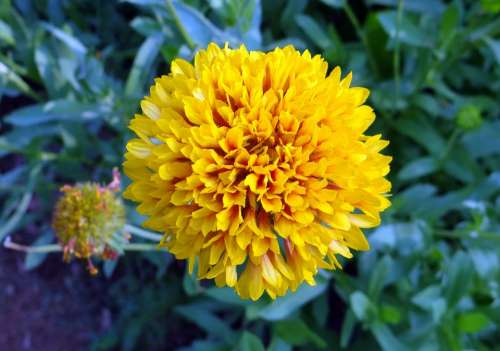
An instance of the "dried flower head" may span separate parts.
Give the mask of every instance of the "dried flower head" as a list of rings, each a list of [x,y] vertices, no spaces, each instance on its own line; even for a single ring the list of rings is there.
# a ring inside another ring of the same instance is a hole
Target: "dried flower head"
[[[390,157],[378,153],[388,144],[380,135],[368,136],[364,134],[375,118],[372,108],[364,104],[370,92],[364,88],[350,88],[351,74],[342,79],[339,67],[327,75],[327,63],[319,56],[312,57],[308,50],[301,54],[291,46],[270,52],[248,51],[243,45],[239,49],[221,48],[213,44],[198,52],[192,64],[180,59],[171,62],[171,74],[157,78],[149,94],[141,103],[142,113],[135,116],[129,125],[138,137],[128,142],[124,169],[132,181],[124,195],[139,203],[138,211],[147,216],[146,227],[165,233],[163,244],[179,259],[188,259],[191,271],[198,259],[198,278],[214,279],[217,285],[234,287],[241,297],[256,300],[265,292],[273,298],[295,289],[304,281],[312,285],[319,268],[335,269],[340,266],[336,255],[352,258],[351,249],[366,250],[369,246],[360,228],[376,227],[380,221],[379,213],[391,204],[385,195],[392,186],[384,177],[389,171]]]
[[[65,260],[69,260],[74,256],[88,261],[88,268],[94,275],[97,271],[90,259],[93,255],[105,259],[116,259],[117,253],[109,244],[113,235],[123,229],[125,222],[125,214],[122,202],[115,194],[119,189],[120,185],[119,171],[113,170],[113,180],[106,188],[95,183],[84,183],[73,186],[65,185],[60,190],[65,194],[57,201],[53,217],[53,228],[61,246],[63,247]]]

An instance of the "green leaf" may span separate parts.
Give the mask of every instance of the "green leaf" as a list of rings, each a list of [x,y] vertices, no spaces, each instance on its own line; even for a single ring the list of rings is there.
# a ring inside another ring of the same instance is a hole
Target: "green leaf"
[[[491,21],[487,21],[484,25],[480,25],[479,28],[475,27],[471,29],[473,29],[468,36],[467,40],[474,41],[479,40],[494,34],[498,33],[500,30],[500,18],[495,19],[497,20]]]
[[[240,28],[240,32],[243,31],[243,35],[241,35],[242,41],[248,48],[252,50],[261,49],[262,41],[262,35],[260,30],[262,23],[262,5],[261,0],[254,0],[250,1],[246,1],[246,5],[243,9],[243,15],[239,18],[238,24]]]
[[[51,98],[60,97],[61,93],[60,92],[66,83],[58,70],[58,65],[56,60],[51,53],[48,43],[43,42],[35,48],[35,55],[34,57],[38,72],[48,93]]]
[[[125,94],[129,96],[142,96],[144,92],[146,81],[153,73],[151,70],[155,59],[159,52],[164,39],[163,34],[157,33],[146,39],[140,47],[135,58],[130,72],[127,79],[125,87]]]
[[[457,27],[459,24],[460,16],[459,9],[455,2],[447,6],[446,10],[443,14],[440,25],[440,31],[439,35],[440,35],[441,42],[445,42],[450,40],[457,32]]]
[[[411,12],[434,15],[438,15],[442,13],[445,8],[441,0],[405,0],[404,3],[404,10]],[[367,3],[371,5],[378,5],[389,6],[395,8],[398,6],[400,0],[367,0]]]
[[[47,22],[42,22],[42,27],[49,31],[53,35],[71,49],[75,53],[82,56],[86,54],[87,49],[78,39],[71,35]]]
[[[279,9],[281,16],[279,17],[280,23],[282,28],[290,28],[295,25],[295,21],[296,15],[302,13],[308,2],[308,0],[290,0],[286,2],[286,6],[284,9],[282,8]]]
[[[150,7],[151,6],[157,6],[159,7],[164,6],[165,2],[161,0],[121,0],[125,2],[126,2],[140,6]]]
[[[131,23],[131,27],[139,33],[147,37],[156,35],[159,31],[160,33],[162,29],[158,22],[153,20],[153,19],[146,17],[136,17]]]
[[[447,305],[446,301],[442,296],[442,290],[439,286],[431,285],[416,294],[411,300],[414,304],[418,306],[424,310],[431,312],[433,321],[436,323],[439,323],[444,314],[447,310]]]
[[[240,347],[237,349],[244,351],[265,351],[265,348],[261,341],[257,336],[250,332],[246,331],[244,331],[240,340]]]
[[[494,55],[497,64],[500,64],[500,40],[487,37],[487,38],[484,39],[487,44],[490,48]]]
[[[342,326],[340,338],[340,346],[343,348],[347,347],[354,331],[354,329],[356,325],[356,318],[353,312],[350,308],[346,313],[343,321]]]
[[[372,322],[376,320],[378,311],[376,307],[364,293],[360,291],[357,291],[350,295],[350,306],[358,320],[368,322]]]
[[[496,154],[500,154],[500,144],[498,141],[498,130],[500,130],[500,121],[488,122],[485,121],[479,129],[468,133],[463,136],[462,141],[465,147],[473,158],[486,157],[491,156]]]
[[[0,20],[0,42],[4,41],[3,42],[9,45],[14,45],[15,41],[12,29],[11,28],[7,23],[2,20]]]
[[[388,50],[387,46],[389,38],[382,26],[376,12],[370,12],[364,24],[364,32],[366,37],[367,55],[370,55],[374,60],[381,77],[392,77],[393,72],[391,52]]]
[[[343,1],[345,0],[321,0],[321,2],[333,8],[342,8],[343,6]]]
[[[104,275],[108,278],[112,278],[111,277],[117,266],[118,262],[118,257],[117,259],[111,260],[105,260],[103,264],[103,271]]]
[[[26,188],[18,203],[18,205],[11,217],[3,223],[0,224],[0,242],[18,226],[27,210],[31,202],[34,187],[39,173],[41,169],[41,164],[38,164],[31,169],[26,187]]]
[[[368,287],[368,291],[367,293],[369,297],[372,301],[377,301],[381,292],[384,287],[386,283],[386,278],[389,272],[392,263],[390,258],[387,254],[381,259],[379,260],[373,269],[371,275]]]
[[[318,282],[316,286],[303,285],[294,292],[290,292],[286,295],[278,298],[273,302],[259,311],[257,315],[261,318],[266,320],[273,321],[285,319],[305,304],[312,300],[325,291],[327,287],[327,282]]]
[[[2,174],[0,174],[0,190],[11,190],[14,183],[18,181],[24,174],[26,170],[26,166],[22,165]]]
[[[5,0],[0,2],[0,17],[5,18],[10,15],[11,15],[13,11],[12,9],[11,0]]]
[[[312,307],[313,307],[313,311],[316,322],[321,326],[325,326],[328,318],[329,312],[329,303],[327,294],[323,294],[314,300]]]
[[[201,288],[199,282],[196,278],[196,277],[195,273],[189,274],[189,272],[187,268],[186,269],[183,279],[183,285],[184,291],[188,294],[186,295],[193,296],[198,294],[201,292]]]
[[[400,24],[399,31],[397,25],[397,11],[383,11],[378,14],[379,19],[382,26],[391,39],[396,39],[397,35],[400,42],[419,47],[433,47],[433,42],[432,40],[433,36],[426,32],[420,27],[413,23],[407,16],[403,15]]]
[[[207,47],[210,42],[214,42],[221,43],[228,42],[232,45],[237,46],[240,41],[229,33],[225,33],[208,20],[204,15],[194,8],[179,1],[173,1],[173,5],[182,24],[190,37],[198,47],[203,48]]]
[[[20,91],[21,92],[38,99],[39,97],[34,93],[30,87],[17,73],[4,63],[0,61],[0,86],[5,85],[11,87]],[[1,89],[0,91],[0,99],[1,97]]]
[[[419,291],[411,300],[413,303],[420,307],[424,309],[427,309],[431,304],[431,302],[437,299],[441,296],[442,291],[441,287],[440,287],[436,285],[431,285],[426,288]]]
[[[403,344],[397,339],[389,328],[384,324],[377,322],[370,326],[370,328],[382,350],[387,351],[409,351],[410,349]]]
[[[204,290],[204,294],[220,302],[227,303],[240,306],[248,306],[254,304],[250,301],[241,299],[236,293],[234,289],[227,287],[217,288],[219,287],[208,288],[208,289]]]
[[[422,206],[418,206],[418,211],[415,211],[415,216],[417,216],[431,220],[434,220],[439,218],[446,214],[449,210],[460,208],[463,201],[467,199],[470,194],[469,190],[465,188],[456,191],[452,191],[445,194],[441,196],[435,196],[426,200],[426,203]]]
[[[274,336],[268,349],[268,351],[292,351],[292,346],[287,343],[282,339],[278,337]]]
[[[478,200],[484,200],[488,198],[496,192],[500,187],[500,172],[498,171],[492,173],[486,178],[476,186],[474,187],[474,191],[471,197]]]
[[[5,117],[5,120],[9,123],[17,127],[28,127],[42,124],[47,122],[69,120],[81,122],[103,117],[104,114],[109,112],[108,106],[102,105],[90,104],[67,100],[54,100],[41,104],[33,105],[16,110]]]
[[[300,319],[293,319],[291,320],[286,320],[280,321],[275,324],[275,330],[276,334],[291,345],[294,346],[301,346],[311,342],[317,347],[322,348],[327,346],[324,340],[310,329],[304,321]]]
[[[472,183],[478,180],[484,176],[483,171],[476,162],[467,151],[460,146],[457,145],[454,149],[453,153],[449,157],[449,159],[445,161],[444,166],[443,166],[446,173],[452,177],[461,181],[465,183]]]
[[[423,157],[414,160],[408,163],[402,168],[398,174],[398,178],[401,180],[410,180],[414,179],[431,174],[438,169],[438,162],[432,157]]]
[[[429,121],[422,116],[413,116],[411,117],[407,117],[399,120],[395,126],[399,132],[411,138],[421,146],[432,154],[439,157],[445,148],[446,143],[443,137],[440,135],[435,127],[429,123]]]
[[[380,311],[381,320],[387,323],[392,324],[397,324],[401,321],[402,315],[401,317],[401,312],[399,308],[393,305],[392,305],[385,304],[381,306]]]
[[[397,248],[399,256],[408,256],[423,249],[424,245],[426,223],[420,220],[414,220],[416,221],[408,222],[392,223],[380,226],[369,238],[371,246],[375,249]]]
[[[296,16],[296,21],[299,26],[309,38],[314,43],[319,47],[323,49],[327,48],[331,45],[331,41],[327,34],[323,30],[319,24],[312,18],[309,16],[300,14]]]
[[[465,333],[476,333],[486,328],[492,323],[490,319],[484,314],[480,312],[467,312],[458,315],[457,321],[457,325],[459,330]]]
[[[449,306],[453,306],[457,304],[462,297],[467,294],[473,281],[473,272],[474,274],[471,258],[463,251],[456,252],[447,266],[446,274],[446,278],[444,282],[444,294],[447,299]]]
[[[202,329],[206,331],[209,335],[213,335],[229,343],[234,343],[236,336],[230,327],[226,322],[209,311],[204,306],[194,303],[194,304],[177,306],[173,309],[186,319],[192,322]]]
[[[4,151],[10,151],[12,150],[16,152],[23,153],[24,151],[28,151],[24,148],[29,145],[34,139],[39,138],[45,138],[56,135],[60,134],[60,129],[58,126],[50,125],[41,125],[36,128],[15,128],[11,131],[7,133],[2,137],[0,137],[0,155],[5,155]],[[38,156],[41,156],[43,154],[43,150],[36,150]]]
[[[425,201],[432,197],[436,192],[437,190],[435,186],[428,184],[417,184],[407,189],[403,192],[398,195],[394,200],[395,209],[399,209],[400,213],[406,213],[415,216],[426,204],[422,202]]]
[[[179,351],[230,351],[224,345],[223,343],[207,340],[194,340],[196,341],[192,342],[190,346],[177,349]]]

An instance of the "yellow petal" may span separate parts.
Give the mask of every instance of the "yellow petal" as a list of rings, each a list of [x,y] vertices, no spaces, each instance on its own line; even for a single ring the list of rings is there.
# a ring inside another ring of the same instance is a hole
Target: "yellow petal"
[[[173,204],[177,206],[184,205],[188,203],[192,198],[192,192],[188,191],[178,191],[173,191],[170,201]]]
[[[226,274],[225,276],[226,280],[226,284],[230,287],[234,287],[234,286],[236,283],[237,279],[237,275],[236,266],[232,265],[226,267]]]
[[[232,128],[227,132],[226,137],[226,142],[227,150],[225,151],[228,151],[241,148],[243,144],[243,133],[241,129],[239,128]]]
[[[293,208],[300,208],[303,206],[304,202],[304,201],[303,197],[297,194],[292,193],[288,195],[285,198],[286,203],[292,207]]]
[[[314,216],[313,212],[309,210],[305,210],[303,211],[295,211],[293,214],[294,219],[299,223],[307,225],[313,222],[315,217]]]
[[[268,196],[264,196],[261,201],[262,206],[266,212],[274,212],[276,213],[280,212],[283,206],[280,198],[278,197],[269,198]]]
[[[252,231],[248,229],[243,229],[236,237],[236,241],[240,248],[245,249],[250,243],[252,239],[253,233]]]
[[[129,141],[126,146],[127,150],[128,151],[134,155],[135,157],[143,159],[148,157],[151,153],[151,146],[139,139],[134,139],[130,141]]]
[[[363,250],[369,250],[369,244],[361,230],[357,227],[356,226],[352,226],[350,230],[344,235],[344,239],[347,245],[353,249],[362,251]]]
[[[373,217],[363,214],[348,214],[348,217],[351,223],[361,228],[369,228],[377,226],[380,224],[380,218],[377,218]]]
[[[210,254],[209,263],[210,265],[214,265],[218,263],[222,253],[224,251],[225,247],[224,242],[223,240],[219,240],[211,245],[210,250]]]
[[[345,257],[348,258],[352,258],[352,255],[348,247],[336,240],[333,240],[329,245],[330,250],[331,250],[336,253],[340,254]]]
[[[344,230],[349,230],[351,225],[350,219],[346,213],[341,212],[337,212],[332,216],[331,217],[330,216],[331,220],[328,224],[329,224],[334,228]]]
[[[287,279],[292,280],[294,279],[294,275],[293,272],[282,256],[278,254],[275,254],[272,260],[275,266],[279,271],[282,275],[284,275]]]
[[[278,287],[279,286],[281,281],[281,277],[279,273],[275,268],[272,263],[267,254],[263,256],[262,255],[262,260],[261,264],[262,270],[262,276],[267,283],[274,287]]]
[[[264,286],[262,277],[260,272],[254,265],[250,263],[246,268],[250,270],[249,289],[249,294],[250,298],[254,301],[258,300],[262,295],[264,291]]]
[[[141,108],[143,112],[145,115],[153,120],[158,120],[160,117],[160,109],[153,103],[147,100],[142,100],[141,103]]]
[[[160,166],[159,171],[159,175],[161,179],[166,180],[170,180],[174,178],[185,178],[192,174],[192,168],[190,162],[170,162]]]
[[[265,238],[259,238],[257,237],[252,240],[252,253],[256,256],[258,257],[263,255],[269,248],[269,239]]]

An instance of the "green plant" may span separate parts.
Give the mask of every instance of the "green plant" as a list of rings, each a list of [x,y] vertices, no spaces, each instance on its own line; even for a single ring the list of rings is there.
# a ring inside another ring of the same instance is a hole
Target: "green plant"
[[[254,304],[239,300],[231,291],[201,284],[164,253],[148,252],[121,258],[108,295],[117,319],[110,332],[95,339],[94,349],[178,348],[184,350],[243,350],[340,349],[427,350],[498,349],[500,277],[500,146],[499,139],[500,23],[493,1],[379,0],[360,2],[341,0],[308,1],[304,0],[279,1],[237,0],[187,1],[133,0],[125,2],[36,1],[4,1],[0,6],[0,90],[2,109],[0,152],[2,158],[0,239],[33,223],[40,229],[40,245],[53,241],[49,220],[60,184],[91,180],[106,181],[111,168],[120,164],[127,133],[126,127],[152,78],[165,71],[168,62],[177,56],[191,59],[194,51],[212,41],[266,50],[287,43],[322,54],[331,64],[355,73],[353,85],[368,86],[372,92],[369,102],[379,116],[372,132],[382,131],[391,142],[388,153],[392,156],[393,207],[385,214],[382,226],[368,235],[372,250],[360,255],[341,272],[323,273],[316,287],[304,286],[294,293],[272,302],[263,298]],[[465,106],[483,121],[475,128],[464,128],[460,120]],[[36,253],[27,255],[27,264],[32,268],[41,262]],[[129,207],[127,217],[132,226],[142,221]],[[110,275],[113,266],[103,268]]]

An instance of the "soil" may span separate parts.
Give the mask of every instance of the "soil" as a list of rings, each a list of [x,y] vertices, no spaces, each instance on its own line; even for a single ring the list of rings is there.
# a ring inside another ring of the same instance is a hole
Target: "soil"
[[[109,328],[111,324],[111,312],[99,301],[100,291],[105,285],[99,283],[99,278],[91,277],[82,265],[78,262],[63,265],[60,254],[51,254],[37,270],[29,271],[24,270],[24,254],[0,248],[0,350],[19,351],[31,350],[70,351],[88,350],[93,337]]]

